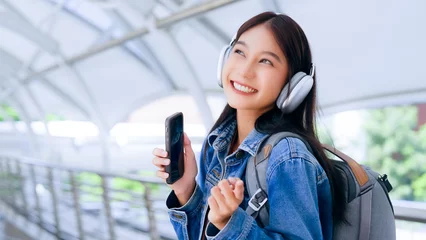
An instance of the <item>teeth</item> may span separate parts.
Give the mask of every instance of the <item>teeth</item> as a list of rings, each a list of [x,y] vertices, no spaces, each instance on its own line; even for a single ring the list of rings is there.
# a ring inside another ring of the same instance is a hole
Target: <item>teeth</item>
[[[257,90],[244,86],[243,86],[235,82],[233,82],[234,87],[238,90],[244,92],[248,93],[252,93],[256,91]]]

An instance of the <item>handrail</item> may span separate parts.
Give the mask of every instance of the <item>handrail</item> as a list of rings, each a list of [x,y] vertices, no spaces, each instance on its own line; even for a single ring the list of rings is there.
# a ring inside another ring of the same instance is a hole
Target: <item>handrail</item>
[[[28,157],[10,154],[2,154],[1,157],[3,158],[8,157],[12,158],[16,161],[17,159],[22,164],[32,165],[42,167],[52,168],[60,170],[78,172],[88,172],[107,177],[122,178],[146,183],[159,184],[163,184],[165,183],[157,178],[151,177],[145,177],[132,174],[124,173],[120,173],[104,171],[97,169],[84,168],[72,166],[68,166],[63,164],[50,163],[38,160],[34,158],[30,158]]]
[[[392,202],[394,207],[395,215],[395,219],[407,221],[412,222],[422,223],[426,223],[426,202],[417,202],[401,200],[392,200]]]
[[[96,230],[88,230],[84,228],[88,225],[83,220],[92,217],[92,224],[102,225],[104,229],[108,239],[117,239],[122,237],[116,234],[132,230],[132,236],[127,238],[139,238],[137,234],[148,233],[151,239],[175,239],[168,232],[160,234],[157,228],[157,215],[164,215],[163,219],[167,218],[167,211],[158,207],[155,201],[159,199],[152,191],[152,186],[167,187],[165,183],[157,178],[153,178],[123,173],[115,173],[98,170],[61,165],[44,162],[32,158],[3,153],[0,157],[0,176],[5,176],[5,180],[16,180],[7,182],[6,187],[3,191],[9,191],[5,194],[0,194],[0,200],[28,220],[33,222],[59,239],[63,236],[77,234],[76,238],[83,239],[87,236],[94,237],[93,231],[98,232],[95,236],[101,234]],[[137,191],[116,189],[111,187],[111,181],[117,178],[140,184],[141,188]],[[147,227],[133,223],[133,219],[127,219],[116,214],[123,209],[133,210],[133,214],[138,214],[142,208],[146,212],[139,221],[145,222]],[[92,183],[87,184],[77,179],[78,173],[91,173],[100,177],[100,184]],[[86,196],[96,196],[95,207],[96,211],[85,209],[86,203],[83,202],[82,197],[87,192]],[[119,199],[115,194],[124,195],[126,204],[122,207],[114,203]],[[75,227],[71,230],[68,222],[70,217],[75,217]],[[95,190],[85,191],[82,187],[87,185]],[[41,189],[45,192],[48,194],[40,194]],[[64,209],[69,209],[67,213],[64,213]],[[163,201],[161,205],[165,207]]]
[[[15,195],[0,194],[0,200],[10,205],[13,209],[17,209],[28,219],[35,220],[39,225],[48,229],[61,240],[60,235],[70,235],[62,229],[67,227],[61,216],[60,210],[67,206],[72,208],[72,212],[76,219],[78,238],[83,240],[85,236],[94,237],[93,231],[84,230],[83,214],[86,218],[90,216],[99,217],[93,209],[85,209],[81,198],[84,194],[98,197],[100,199],[94,209],[104,206],[99,210],[103,215],[106,227],[106,233],[109,239],[121,238],[117,235],[116,228],[122,226],[141,232],[141,228],[135,225],[133,221],[125,222],[129,215],[121,217],[112,213],[123,207],[143,208],[147,211],[144,217],[149,228],[148,232],[152,239],[174,239],[162,236],[158,233],[156,218],[158,214],[167,214],[166,209],[158,206],[164,206],[164,199],[152,195],[150,185],[154,185],[165,187],[168,185],[158,179],[128,174],[109,172],[42,162],[32,158],[8,154],[0,156],[0,177],[4,175],[18,177],[16,182],[20,182],[20,189],[11,184],[3,184],[1,190],[15,191]],[[392,200],[395,212],[395,219],[413,222],[426,223],[426,203],[397,200]],[[142,194],[129,190],[116,189],[109,186],[109,180],[116,178],[125,179],[141,183],[145,190]],[[78,182],[76,174],[83,172],[96,174],[102,179],[99,185],[91,183]],[[48,206],[43,205],[43,197],[39,192],[39,185],[43,185],[48,192],[53,206],[51,210],[47,211]],[[113,201],[119,200],[113,194],[126,194],[126,206],[117,206]],[[56,176],[60,171],[68,173],[68,182]],[[37,175],[36,171],[44,168],[48,170],[42,175]],[[82,186],[93,188],[93,190],[81,189]],[[156,200],[161,201],[160,205],[154,205]],[[53,219],[53,223],[47,223],[48,219]],[[103,190],[100,192],[94,191],[98,188]],[[68,191],[67,195],[59,191]],[[21,204],[16,200],[21,198]],[[130,219],[137,211],[131,214]],[[45,227],[49,224],[54,227]]]

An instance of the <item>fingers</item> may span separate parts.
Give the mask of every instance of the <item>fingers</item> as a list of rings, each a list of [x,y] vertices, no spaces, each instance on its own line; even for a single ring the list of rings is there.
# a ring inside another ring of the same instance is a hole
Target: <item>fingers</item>
[[[208,198],[208,202],[210,209],[210,211],[218,212],[219,210],[219,206],[217,202],[213,196],[211,196]]]
[[[154,148],[152,154],[158,157],[163,157],[163,158],[167,157],[168,154],[167,151],[164,150],[159,148]]]
[[[225,209],[227,206],[226,200],[225,199],[221,192],[219,187],[218,186],[214,186],[211,190],[211,194],[215,199],[220,209]]]
[[[235,198],[233,191],[231,187],[232,185],[227,181],[229,180],[223,180],[219,182],[218,186],[222,195],[223,195],[225,199],[233,201]]]
[[[168,156],[167,152],[162,149],[158,148],[154,148],[153,152],[152,153],[154,156],[153,160],[152,158],[152,163],[157,167],[160,169],[156,172],[156,176],[157,176],[162,179],[165,180],[169,177],[169,174],[165,172],[165,166],[168,166],[170,163],[170,159],[164,158]]]
[[[187,159],[193,159],[193,155],[194,157],[195,155],[192,148],[191,144],[191,140],[190,142],[189,138],[185,132],[184,134],[184,152],[186,156]]]
[[[240,203],[243,201],[244,197],[244,183],[241,179],[232,177],[230,177],[226,183],[226,180],[222,180],[218,185],[220,187],[222,194],[224,194],[225,199],[230,200],[235,200]]]
[[[216,200],[213,196],[211,196],[208,198],[208,202],[210,209],[208,216],[208,220],[212,223],[214,224],[215,223],[221,219],[220,213],[220,209],[218,204]]]
[[[152,163],[159,168],[163,168],[168,165],[170,164],[170,159],[164,158],[155,157],[152,159]]]
[[[231,184],[234,188],[236,184],[239,179],[240,178],[230,177],[229,176],[228,180],[230,184]]]
[[[190,145],[191,143],[190,139],[189,138],[185,132],[184,133],[184,145],[187,146],[185,145]]]
[[[164,150],[159,148],[154,148],[153,152],[152,152],[155,157],[152,159],[152,163],[156,166],[161,169],[164,169],[164,166],[166,166],[170,164],[170,160],[166,158],[168,154],[167,151]]]
[[[164,180],[166,180],[169,176],[169,174],[161,170],[160,170],[156,172],[156,176],[162,178]]]
[[[233,191],[234,194],[237,200],[240,202],[244,199],[244,184],[242,180],[239,179],[236,181],[235,188]]]

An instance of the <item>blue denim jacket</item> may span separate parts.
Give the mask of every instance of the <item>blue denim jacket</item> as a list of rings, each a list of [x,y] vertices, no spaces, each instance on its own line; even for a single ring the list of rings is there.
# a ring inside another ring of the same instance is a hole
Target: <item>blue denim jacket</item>
[[[227,155],[232,137],[236,127],[236,121],[235,116],[229,118],[207,136],[207,152],[206,157],[203,156],[204,146],[202,150],[196,187],[190,199],[184,206],[180,206],[173,190],[167,200],[170,220],[179,239],[200,239],[204,233],[207,239],[290,239],[311,240],[332,239],[333,226],[332,217],[332,200],[329,182],[325,172],[317,160],[307,149],[303,142],[298,139],[289,137],[282,140],[274,147],[271,153],[267,169],[268,200],[270,207],[270,216],[269,225],[261,228],[253,218],[245,212],[249,198],[245,190],[245,199],[234,213],[225,227],[220,231],[210,222],[203,233],[204,223],[208,206],[207,200],[210,195],[210,189],[223,179],[231,177],[237,177],[245,181],[245,168],[250,157],[255,155],[261,143],[268,135],[259,132],[254,129],[239,146],[238,150],[230,155]],[[239,150],[243,153],[236,154]]]

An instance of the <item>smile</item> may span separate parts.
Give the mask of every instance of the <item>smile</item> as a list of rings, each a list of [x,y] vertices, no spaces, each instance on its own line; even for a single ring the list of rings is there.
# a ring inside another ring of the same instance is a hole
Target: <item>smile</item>
[[[238,83],[234,81],[231,81],[232,86],[233,84],[234,89],[240,92],[247,93],[253,93],[257,92],[257,90],[252,88]]]

